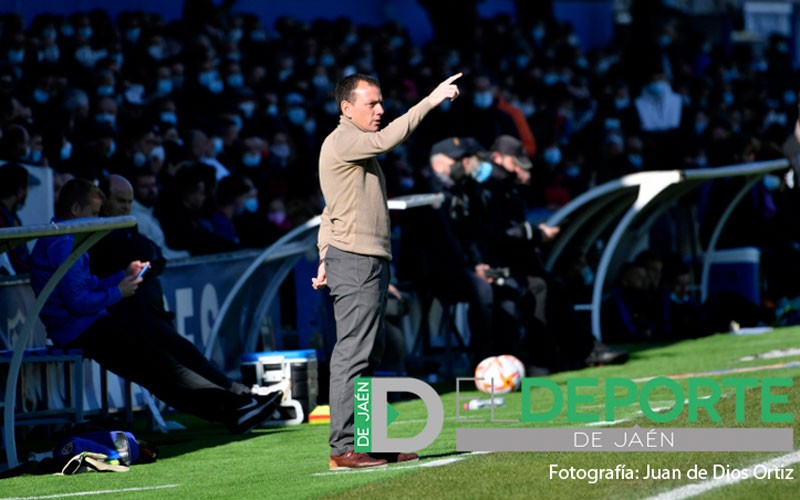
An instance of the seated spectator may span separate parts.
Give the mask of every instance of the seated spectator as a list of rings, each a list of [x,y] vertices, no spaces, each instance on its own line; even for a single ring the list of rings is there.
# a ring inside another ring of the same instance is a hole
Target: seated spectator
[[[11,163],[0,166],[0,228],[20,227],[22,223],[16,213],[25,203],[27,197],[29,181],[28,171],[23,167],[15,163]],[[16,274],[27,273],[30,268],[30,257],[27,245],[22,244],[15,247],[8,252],[9,265],[10,269],[0,268],[0,275],[5,271],[9,274]]]
[[[57,347],[82,348],[87,356],[114,373],[140,385],[171,406],[208,420],[225,424],[232,433],[245,433],[273,415],[287,389],[286,385],[251,389],[230,380],[212,366],[191,343],[182,337],[162,318],[142,314],[132,319],[108,309],[133,297],[143,280],[138,274],[149,263],[136,260],[102,279],[90,271],[90,255],[83,254],[58,284],[48,299],[40,315],[50,338]],[[63,187],[56,209],[56,222],[98,216],[103,202],[103,193],[89,181],[75,178]],[[37,296],[72,250],[74,235],[61,235],[38,239],[32,254],[31,284]],[[126,192],[121,198],[132,199],[123,183],[114,181],[118,193]]]
[[[141,234],[154,242],[160,249],[166,260],[188,257],[192,254],[185,250],[175,250],[167,246],[164,233],[158,220],[153,214],[159,195],[159,187],[155,173],[145,169],[135,170],[132,176],[132,181],[134,198],[132,204],[131,213],[137,220],[137,229]]]
[[[162,226],[168,246],[181,250],[187,250],[193,255],[202,255],[235,250],[238,246],[221,236],[210,231],[202,221],[202,211],[207,198],[206,189],[207,167],[197,164],[181,168],[176,175],[170,191],[165,193],[156,208],[155,214]]]
[[[215,199],[215,210],[207,221],[209,230],[215,234],[225,239],[233,245],[239,247],[241,243],[234,224],[235,220],[245,211],[247,199],[257,199],[257,194],[252,182],[248,179],[238,175],[231,175],[220,180]]]
[[[656,307],[652,302],[652,295],[647,293],[649,279],[647,270],[640,264],[630,262],[623,265],[619,272],[617,283],[610,292],[609,296],[605,298],[602,309],[602,319],[604,338],[611,342],[634,342],[652,340],[657,335],[656,322]]]

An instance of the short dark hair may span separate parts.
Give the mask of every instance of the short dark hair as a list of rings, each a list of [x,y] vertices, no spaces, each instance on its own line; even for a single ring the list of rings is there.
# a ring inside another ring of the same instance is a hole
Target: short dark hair
[[[76,203],[81,207],[89,206],[93,199],[98,198],[104,202],[106,198],[100,188],[88,180],[80,178],[75,178],[68,181],[62,188],[55,206],[55,211],[57,216],[61,217],[69,214],[72,206]]]
[[[335,89],[335,96],[337,105],[341,105],[341,101],[347,101],[352,103],[352,93],[358,87],[359,82],[363,81],[373,86],[380,87],[379,81],[375,78],[371,76],[359,73],[355,73],[345,77],[338,82]]]
[[[6,198],[17,194],[19,189],[28,186],[29,182],[29,175],[27,169],[16,163],[8,163],[0,167],[0,198]]]

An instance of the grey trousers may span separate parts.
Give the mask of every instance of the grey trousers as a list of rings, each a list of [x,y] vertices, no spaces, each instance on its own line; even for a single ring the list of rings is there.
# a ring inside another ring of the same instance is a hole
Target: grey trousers
[[[337,336],[330,363],[330,438],[331,455],[341,455],[354,448],[354,379],[361,376],[370,376],[380,360],[384,346],[384,318],[389,280],[389,263],[385,259],[346,252],[330,246],[325,257],[327,280],[333,302]]]

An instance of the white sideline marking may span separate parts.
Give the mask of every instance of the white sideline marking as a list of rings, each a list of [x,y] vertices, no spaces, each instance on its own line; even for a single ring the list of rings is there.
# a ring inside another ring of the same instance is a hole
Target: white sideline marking
[[[111,490],[101,490],[81,492],[56,494],[52,495],[25,497],[14,497],[2,498],[1,500],[32,500],[58,498],[84,496],[92,495],[113,494],[125,492],[141,491],[145,491],[178,487],[178,484],[170,484],[166,485],[147,487],[136,487]]]
[[[434,467],[443,466],[460,461],[471,455],[483,454],[483,452],[472,452],[462,456],[442,458],[428,462],[421,461],[403,465],[398,465],[386,467],[376,467],[360,469],[346,469],[324,472],[315,473],[311,476],[324,476],[342,474],[380,472],[387,472],[399,470]]]
[[[679,500],[689,498],[706,492],[719,487],[733,484],[746,480],[740,477],[736,478],[726,477],[710,480],[700,483],[683,486],[646,499],[647,500]],[[796,451],[789,454],[778,457],[774,459],[751,466],[744,470],[748,471],[748,477],[752,478],[755,467],[760,465],[770,469],[774,467],[784,467],[800,462],[800,451]]]

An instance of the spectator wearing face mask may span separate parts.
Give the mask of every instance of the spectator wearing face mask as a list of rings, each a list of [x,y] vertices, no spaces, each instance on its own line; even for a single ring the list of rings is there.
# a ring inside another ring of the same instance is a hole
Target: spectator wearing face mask
[[[677,129],[680,125],[683,105],[681,96],[673,91],[664,73],[655,73],[634,102],[638,114],[641,130],[648,132],[664,132]]]
[[[639,126],[647,153],[645,161],[652,170],[664,170],[677,168],[680,164],[680,149],[674,146],[680,137],[680,129],[683,112],[683,101],[681,95],[673,91],[669,81],[663,71],[655,71],[634,102],[639,122]]]
[[[292,224],[288,216],[285,201],[281,198],[276,198],[270,201],[265,207],[260,206],[259,197],[254,188],[250,196],[245,201],[243,213],[234,221],[237,232],[240,236],[242,246],[250,248],[265,248],[292,229]]]
[[[207,200],[207,189],[208,171],[201,165],[190,165],[182,168],[178,171],[172,184],[159,199],[155,212],[164,232],[167,245],[173,248],[181,250],[187,250],[193,255],[202,255],[235,250],[239,246],[209,229],[209,224],[203,219],[203,208]]]
[[[488,75],[479,75],[473,81],[473,89],[470,100],[460,103],[463,111],[463,117],[458,117],[459,111],[454,108],[454,124],[460,135],[473,137],[481,144],[491,144],[497,136],[505,134],[519,136],[517,125],[509,114],[499,108],[498,90]]]
[[[251,199],[257,200],[257,194],[252,182],[236,174],[225,177],[220,181],[216,191],[215,202],[215,210],[206,221],[209,230],[237,247],[241,246],[241,242],[235,226],[235,221],[245,213],[247,201]]]

